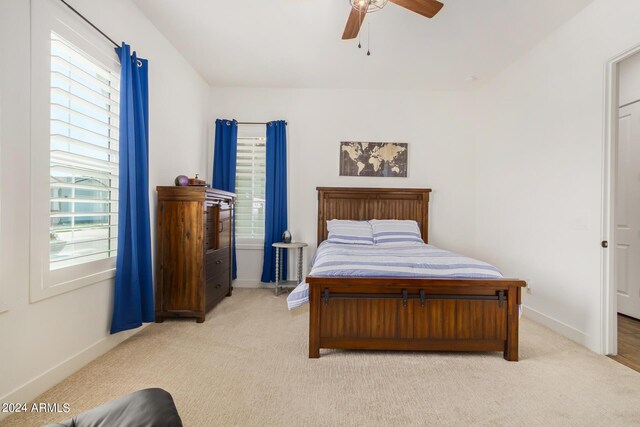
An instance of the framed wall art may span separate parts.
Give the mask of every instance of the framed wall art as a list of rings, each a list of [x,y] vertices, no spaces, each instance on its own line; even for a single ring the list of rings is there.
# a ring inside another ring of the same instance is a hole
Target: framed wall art
[[[384,142],[364,142],[344,141],[340,143],[340,176],[392,177],[407,177],[408,161],[408,143]]]

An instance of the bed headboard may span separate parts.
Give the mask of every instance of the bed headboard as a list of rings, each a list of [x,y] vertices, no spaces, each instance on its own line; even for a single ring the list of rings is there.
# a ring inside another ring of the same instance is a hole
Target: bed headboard
[[[317,187],[318,195],[318,206],[317,245],[327,239],[328,234],[326,221],[331,219],[354,220],[386,219],[417,220],[424,241],[428,243],[428,206],[431,189],[419,188],[368,188],[346,187]]]

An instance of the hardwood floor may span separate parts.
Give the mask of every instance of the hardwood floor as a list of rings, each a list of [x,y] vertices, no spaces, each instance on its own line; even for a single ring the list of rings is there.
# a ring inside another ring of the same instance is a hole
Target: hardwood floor
[[[624,315],[618,314],[618,356],[610,356],[615,360],[639,372],[640,372],[640,320],[635,319]]]

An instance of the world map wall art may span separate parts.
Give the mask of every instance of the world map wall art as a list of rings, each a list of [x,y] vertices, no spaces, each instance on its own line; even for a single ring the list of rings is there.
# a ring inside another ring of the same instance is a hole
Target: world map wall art
[[[342,141],[340,148],[340,176],[394,177],[407,177],[408,153],[408,143],[380,142],[346,142]]]

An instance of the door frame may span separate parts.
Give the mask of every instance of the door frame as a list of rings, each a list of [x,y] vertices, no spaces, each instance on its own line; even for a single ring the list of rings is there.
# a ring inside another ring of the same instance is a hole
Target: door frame
[[[602,250],[601,262],[602,304],[601,311],[602,337],[601,348],[604,355],[616,355],[618,350],[617,321],[617,291],[614,278],[615,270],[615,250],[616,245],[615,236],[615,186],[617,173],[616,164],[616,153],[618,133],[619,107],[619,88],[618,73],[619,63],[640,52],[640,45],[636,45],[610,59],[605,65],[605,92],[603,161],[602,170],[602,219],[601,230],[602,240],[608,242],[608,248]]]

